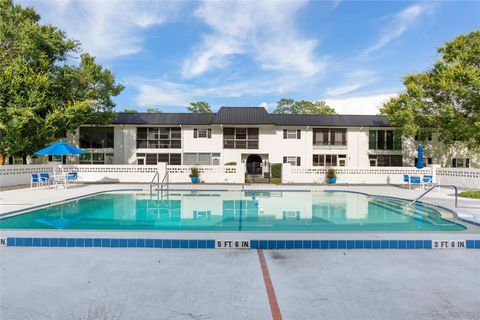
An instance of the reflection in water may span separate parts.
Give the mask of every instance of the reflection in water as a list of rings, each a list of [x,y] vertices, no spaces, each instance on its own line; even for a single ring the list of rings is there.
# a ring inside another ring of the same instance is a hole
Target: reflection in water
[[[6,219],[0,220],[0,228],[75,229],[142,230],[194,230],[259,231],[449,231],[461,231],[463,227],[441,218],[437,210],[421,204],[411,207],[405,206],[405,202],[390,199],[369,197],[353,193],[335,192],[219,192],[215,193],[201,192],[186,192],[184,193],[171,193],[164,197],[151,197],[145,194],[121,194],[109,193],[74,201]]]

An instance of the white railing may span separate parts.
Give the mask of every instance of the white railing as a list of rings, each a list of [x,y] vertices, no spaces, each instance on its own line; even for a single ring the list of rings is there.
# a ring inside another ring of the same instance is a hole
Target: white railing
[[[480,169],[464,168],[438,168],[436,171],[437,178],[439,183],[444,184],[456,185],[460,187],[476,189],[480,189]]]
[[[245,167],[242,163],[241,165],[229,166],[195,166],[199,171],[200,176],[200,180],[206,183],[244,183],[245,179]],[[168,166],[168,170],[170,182],[190,182],[191,180],[189,176],[192,166],[172,166]]]
[[[48,165],[16,165],[0,166],[0,186],[5,186],[25,184],[30,184],[31,174],[48,172],[51,175],[63,172],[77,172],[79,182],[113,183],[117,182],[128,183],[149,183],[154,175],[158,172],[163,177],[168,169],[170,182],[177,183],[186,183],[191,181],[189,177],[191,166],[167,166],[161,163],[157,166],[127,165],[66,165],[50,164]],[[209,183],[244,183],[244,178],[245,170],[243,165],[235,166],[197,166],[200,174],[200,180]]]
[[[425,168],[420,170],[414,167],[364,167],[358,168],[338,167],[334,167],[337,177],[337,183],[348,184],[403,184],[403,174],[416,175],[434,175],[434,168]],[[298,167],[287,164],[282,164],[282,183],[325,183],[325,176],[328,169],[324,167]]]
[[[464,188],[480,188],[480,169],[471,169],[428,167],[421,170],[411,167],[367,167],[359,168],[335,167],[337,175],[337,183],[354,184],[403,184],[403,174],[416,175],[433,174],[435,183],[454,185]],[[171,183],[188,183],[191,166],[167,166],[163,164],[159,166],[121,165],[63,165],[63,171],[77,171],[79,182],[96,182],[149,183],[157,171],[163,177],[167,169]],[[47,165],[10,165],[0,166],[0,186],[30,184],[31,174],[36,173],[48,172],[49,174],[60,173],[58,164],[51,164]],[[207,183],[244,183],[245,169],[243,163],[235,166],[198,166],[201,180]],[[282,165],[282,183],[325,183],[326,168],[320,167],[297,167],[286,164]]]

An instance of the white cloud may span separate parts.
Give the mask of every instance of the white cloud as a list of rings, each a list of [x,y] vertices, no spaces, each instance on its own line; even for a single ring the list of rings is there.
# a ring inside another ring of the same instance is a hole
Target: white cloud
[[[346,72],[343,83],[336,86],[327,88],[326,92],[327,96],[334,97],[345,95],[353,92],[357,90],[375,82],[378,78],[377,73],[371,70],[363,69],[359,69],[355,70]]]
[[[390,22],[380,31],[380,35],[377,41],[372,45],[365,50],[362,55],[367,56],[372,53],[382,48],[391,42],[399,37],[419,19],[423,15],[427,13],[431,12],[434,7],[429,3],[421,3],[412,5],[392,16],[386,17]]]
[[[272,94],[277,95],[298,90],[311,84],[313,80],[306,78],[299,78],[294,75],[282,75],[277,77],[270,77],[264,76],[235,81],[224,82],[218,81],[202,85],[198,85],[191,83],[179,83],[167,81],[163,78],[155,79],[135,78],[129,79],[128,83],[137,89],[137,94],[135,98],[136,103],[142,106],[149,106],[154,105],[158,106],[185,107],[190,101],[201,100],[210,100],[216,98],[230,98],[251,97]]]
[[[340,114],[361,114],[368,115],[375,114],[379,113],[379,109],[384,102],[397,95],[392,93],[390,94],[383,94],[364,96],[352,97],[337,99],[326,99],[325,101],[328,105],[332,107]]]
[[[172,2],[120,1],[61,1],[25,1],[37,8],[44,22],[51,23],[66,31],[69,37],[81,41],[84,50],[102,59],[114,58],[137,53],[143,49],[143,38],[141,33],[143,29],[162,24],[173,17],[180,4]]]
[[[332,96],[340,96],[345,94],[350,93],[362,87],[363,85],[360,83],[354,83],[352,84],[330,88],[327,89],[327,95]]]
[[[263,69],[297,73],[306,76],[313,76],[325,68],[325,58],[316,58],[315,51],[318,42],[314,39],[307,39],[301,36],[294,24],[295,13],[304,6],[305,2],[301,1],[264,1],[260,2],[246,1],[225,1],[221,2],[209,1],[204,1],[196,12],[196,16],[212,29],[211,33],[205,35],[201,44],[197,46],[191,57],[185,60],[183,64],[182,73],[185,78],[192,78],[203,74],[211,70],[220,69],[229,65],[235,56],[243,54],[247,55]]]
[[[188,105],[190,101],[193,101],[188,93],[188,88],[187,86],[164,81],[161,85],[139,84],[134,86],[138,89],[138,94],[136,98],[136,102],[141,106],[151,106],[162,105],[184,107]]]

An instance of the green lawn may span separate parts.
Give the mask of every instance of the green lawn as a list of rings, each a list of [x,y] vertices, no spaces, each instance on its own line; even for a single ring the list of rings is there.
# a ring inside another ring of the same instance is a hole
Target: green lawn
[[[475,190],[471,191],[464,191],[459,194],[462,197],[466,197],[471,198],[480,199],[480,190]]]

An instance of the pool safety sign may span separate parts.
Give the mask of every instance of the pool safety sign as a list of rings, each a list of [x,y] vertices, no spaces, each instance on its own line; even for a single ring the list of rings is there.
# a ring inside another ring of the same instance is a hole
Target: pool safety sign
[[[466,247],[466,241],[464,240],[432,240],[432,248],[435,249],[465,249]]]
[[[215,240],[215,248],[218,249],[250,249],[250,240]]]

